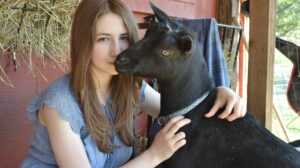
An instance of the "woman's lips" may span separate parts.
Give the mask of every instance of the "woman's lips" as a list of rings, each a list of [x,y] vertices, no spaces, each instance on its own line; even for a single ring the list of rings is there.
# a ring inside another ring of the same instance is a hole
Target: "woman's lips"
[[[106,63],[113,65],[114,65],[114,61],[109,61]]]

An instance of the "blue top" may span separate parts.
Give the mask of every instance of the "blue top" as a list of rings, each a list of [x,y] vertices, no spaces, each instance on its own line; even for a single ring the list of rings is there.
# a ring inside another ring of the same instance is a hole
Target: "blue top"
[[[58,167],[49,139],[47,128],[41,124],[38,118],[38,111],[43,104],[56,110],[61,118],[69,122],[72,129],[75,133],[80,135],[82,141],[86,151],[90,163],[93,168],[112,168],[119,167],[128,161],[132,154],[132,147],[124,145],[117,134],[113,138],[113,144],[116,146],[112,153],[104,153],[99,150],[94,139],[89,134],[87,131],[82,113],[79,104],[76,99],[70,83],[70,75],[64,75],[49,86],[35,97],[27,109],[27,113],[30,120],[34,121],[34,129],[30,141],[30,146],[28,150],[30,156],[22,162],[21,168],[51,168]],[[108,99],[105,105],[98,107],[101,108],[109,122],[112,124],[115,118],[116,111],[111,99]],[[143,82],[141,93],[141,99],[144,99],[144,89],[147,83]]]

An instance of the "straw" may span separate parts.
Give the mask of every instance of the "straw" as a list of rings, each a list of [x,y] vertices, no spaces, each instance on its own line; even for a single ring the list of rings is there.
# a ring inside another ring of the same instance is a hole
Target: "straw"
[[[0,2],[0,53],[11,53],[14,45],[16,46],[18,51],[24,52],[28,59],[28,65],[30,70],[34,69],[32,63],[33,55],[43,60],[47,57],[59,64],[66,64],[69,60],[69,40],[72,18],[75,10],[80,0],[17,0],[14,1],[10,0],[5,0]],[[0,82],[6,79],[5,84],[9,80],[2,69],[0,76]],[[62,65],[61,67],[66,67]]]

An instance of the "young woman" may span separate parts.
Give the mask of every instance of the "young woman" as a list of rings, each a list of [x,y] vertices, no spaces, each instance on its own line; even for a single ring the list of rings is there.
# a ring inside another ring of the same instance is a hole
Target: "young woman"
[[[72,23],[71,42],[71,73],[63,76],[38,95],[28,107],[28,116],[34,123],[34,129],[29,150],[29,157],[23,162],[21,167],[50,167],[78,167],[82,168],[95,167],[105,168],[114,167],[154,167],[171,156],[174,152],[185,144],[185,135],[182,131],[176,134],[177,130],[191,121],[180,116],[171,119],[156,136],[151,147],[133,159],[129,160],[132,154],[133,132],[133,115],[138,109],[142,109],[150,115],[157,116],[160,110],[160,95],[144,82],[134,77],[124,76],[116,72],[114,65],[115,58],[121,51],[127,48],[138,40],[138,32],[133,15],[129,9],[119,0],[82,0],[77,9]],[[245,115],[245,105],[239,97],[225,87],[219,87],[217,100],[213,108],[206,116],[210,117],[214,115],[218,109],[226,105],[225,111],[220,115],[221,119],[227,119],[231,121]]]

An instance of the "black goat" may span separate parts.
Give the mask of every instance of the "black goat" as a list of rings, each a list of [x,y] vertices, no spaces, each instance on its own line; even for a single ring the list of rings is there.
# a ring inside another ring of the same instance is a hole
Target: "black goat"
[[[137,76],[156,78],[160,86],[161,98],[161,111],[159,121],[163,124],[179,110],[183,115],[186,109],[195,106],[184,116],[192,120],[192,123],[182,128],[186,135],[187,144],[176,152],[171,158],[162,163],[163,167],[170,168],[300,168],[300,153],[290,146],[276,137],[256,121],[254,117],[248,112],[244,118],[238,119],[233,122],[219,119],[216,117],[208,119],[202,116],[212,107],[216,97],[216,92],[210,79],[207,66],[203,56],[199,54],[199,50],[195,34],[174,21],[170,20],[166,14],[151,4],[158,22],[152,22],[149,26],[144,38],[128,49],[119,54],[115,63],[118,72]]]

